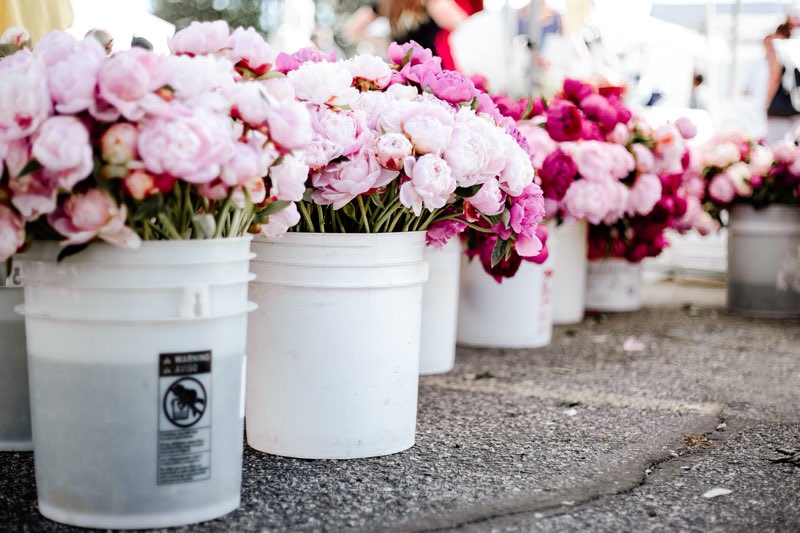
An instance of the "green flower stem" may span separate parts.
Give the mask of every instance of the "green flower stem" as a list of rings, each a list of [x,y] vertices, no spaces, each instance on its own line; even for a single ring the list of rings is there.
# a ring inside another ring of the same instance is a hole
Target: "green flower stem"
[[[301,202],[297,205],[299,205],[300,211],[309,232],[314,232],[314,225],[307,207],[305,202]]]
[[[363,197],[360,194],[357,198],[362,217],[361,215],[363,225],[362,226],[369,235],[370,229],[369,222],[367,216],[367,212],[363,201]]]
[[[458,217],[458,215],[450,215],[452,216],[447,216],[440,219],[438,221],[453,220],[460,222],[464,224],[468,227],[482,233],[492,233],[491,228],[482,227],[466,221]]]
[[[170,219],[170,217],[164,213],[158,213],[158,219],[162,225],[163,231],[169,239],[180,240],[182,239],[181,235],[180,235]]]
[[[418,218],[417,223],[414,227],[415,230],[418,231],[426,230],[429,225],[435,220],[435,218],[441,214],[441,209],[435,209],[429,214],[430,215],[423,220],[422,216]]]
[[[402,220],[403,216],[407,215],[406,210],[404,209],[399,209],[393,219],[391,223],[388,227],[386,232],[393,232],[397,224]]]
[[[222,207],[219,212],[218,216],[216,220],[216,225],[215,229],[214,238],[218,238],[222,236],[224,223],[228,217],[231,205],[232,205],[232,195],[228,195]]]
[[[319,221],[320,231],[325,234],[325,224],[324,213],[322,207],[323,206],[317,205],[316,208]]]
[[[374,232],[379,232],[382,227],[387,223],[398,209],[402,209],[405,207],[401,204],[399,199],[395,199],[377,218],[378,218],[377,222],[373,223]]]

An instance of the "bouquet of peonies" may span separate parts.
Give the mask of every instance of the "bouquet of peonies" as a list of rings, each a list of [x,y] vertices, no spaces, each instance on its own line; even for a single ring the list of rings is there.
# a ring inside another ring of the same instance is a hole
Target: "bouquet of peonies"
[[[645,257],[658,255],[665,245],[664,232],[669,228],[685,231],[708,222],[701,209],[696,183],[690,180],[688,170],[689,155],[686,140],[694,136],[694,127],[686,118],[653,130],[621,101],[622,89],[617,87],[595,88],[581,81],[566,79],[562,92],[546,103],[525,99],[509,103],[500,97],[495,100],[504,103],[499,107],[512,116],[528,117],[517,125],[525,136],[543,191],[548,218],[567,221],[586,220],[590,225],[590,260],[611,256],[637,261]]]
[[[80,41],[62,32],[49,33],[31,50],[24,48],[0,60],[0,218],[0,260],[4,260],[34,239],[61,240],[64,255],[76,252],[97,239],[135,249],[142,239],[189,239],[240,236],[254,224],[267,223],[268,228],[281,211],[302,197],[304,178],[293,172],[296,151],[304,148],[311,138],[310,118],[304,106],[296,102],[289,82],[271,77],[273,55],[264,41],[253,29],[230,31],[226,23],[193,24],[175,35],[169,44],[174,55],[162,56],[139,48],[110,55],[92,35]]]
[[[705,210],[716,220],[721,221],[721,212],[735,203],[747,203],[758,209],[774,204],[796,205],[800,203],[800,147],[788,141],[780,141],[771,148],[756,142],[739,133],[727,133],[715,136],[701,148],[695,173],[703,189]]]
[[[427,230],[429,244],[440,246],[468,227],[493,241],[489,259],[493,265],[515,254],[527,257],[539,255],[543,245],[536,229],[544,213],[541,189],[534,182],[534,172],[523,142],[497,112],[490,98],[476,89],[472,81],[460,73],[440,69],[440,60],[413,42],[405,45],[392,44],[389,48],[390,63],[372,55],[360,55],[342,62],[311,48],[277,58],[297,99],[305,105],[311,115],[312,139],[296,172],[309,178],[301,201],[281,213],[282,230],[313,232],[365,233]]]

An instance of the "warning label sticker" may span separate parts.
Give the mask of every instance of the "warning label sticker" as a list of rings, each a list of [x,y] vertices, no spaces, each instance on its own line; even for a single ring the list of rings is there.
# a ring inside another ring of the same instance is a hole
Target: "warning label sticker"
[[[212,355],[211,351],[159,354],[159,417],[158,440],[158,484],[162,485],[193,482],[210,479],[211,433],[211,415],[210,408]]]

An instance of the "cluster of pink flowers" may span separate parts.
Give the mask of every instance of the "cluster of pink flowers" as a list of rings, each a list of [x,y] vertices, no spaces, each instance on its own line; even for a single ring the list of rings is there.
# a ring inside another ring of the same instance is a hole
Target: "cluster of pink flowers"
[[[705,200],[704,209],[718,221],[721,211],[735,203],[746,203],[758,208],[777,203],[793,205],[800,204],[800,147],[790,141],[782,140],[770,147],[756,142],[740,133],[732,132],[717,135],[699,148],[693,170],[695,178]]]
[[[217,210],[227,203],[257,222],[259,208],[265,216],[287,203],[301,200],[305,177],[292,172],[293,151],[304,147],[311,137],[310,119],[305,107],[295,102],[292,86],[286,79],[260,79],[275,61],[265,41],[252,29],[230,32],[225,22],[195,23],[175,35],[169,44],[174,55],[163,56],[138,48],[110,55],[93,36],[80,41],[62,32],[53,32],[41,39],[34,50],[23,48],[0,61],[0,167],[5,168],[0,186],[0,260],[4,260],[25,245],[27,228],[42,217],[53,231],[63,236],[63,245],[80,245],[98,239],[126,247],[137,247],[141,238],[200,238],[219,234]],[[190,197],[190,216],[178,212],[182,225],[170,219],[171,209]],[[239,224],[239,232],[247,230],[247,224]],[[267,205],[280,200],[271,210]]]
[[[470,225],[486,233],[501,244],[503,258],[513,253],[526,257],[538,256],[544,246],[536,229],[544,214],[542,191],[534,182],[534,171],[528,153],[514,134],[513,122],[503,119],[488,96],[477,90],[473,82],[461,73],[441,69],[440,59],[414,43],[404,45],[392,44],[389,48],[390,63],[369,54],[338,61],[315,50],[302,50],[282,60],[296,98],[305,104],[311,116],[313,135],[303,161],[309,168],[310,185],[306,201],[300,204],[304,221],[297,227],[301,231],[344,231],[373,232],[428,229],[428,243],[440,246]],[[497,253],[494,263],[502,259]]]
[[[665,244],[663,234],[667,228],[686,230],[706,223],[702,209],[695,209],[687,215],[689,201],[695,208],[700,206],[699,195],[688,179],[689,149],[686,141],[696,134],[692,125],[686,118],[653,129],[629,110],[621,100],[622,88],[614,87],[596,89],[581,81],[567,79],[564,83],[563,91],[548,102],[525,99],[514,101],[501,97],[494,97],[501,111],[520,121],[518,127],[525,137],[543,191],[548,218],[570,221],[585,220],[590,224],[590,258],[617,256],[634,261],[659,254]]]

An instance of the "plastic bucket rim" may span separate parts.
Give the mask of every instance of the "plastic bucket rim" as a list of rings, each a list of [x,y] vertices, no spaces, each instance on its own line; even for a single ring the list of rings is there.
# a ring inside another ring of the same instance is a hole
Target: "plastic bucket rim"
[[[244,309],[225,313],[205,316],[181,317],[167,317],[147,319],[87,318],[56,316],[48,314],[29,312],[25,310],[25,304],[21,304],[14,307],[14,311],[18,314],[28,318],[61,322],[96,323],[112,323],[117,324],[121,323],[152,324],[201,321],[229,318],[241,315],[246,315],[257,309],[258,305],[254,302],[248,301]]]
[[[240,279],[209,282],[199,282],[191,284],[175,285],[156,285],[150,284],[138,286],[139,285],[87,285],[31,280],[26,280],[26,287],[49,287],[67,289],[124,291],[125,290],[145,291],[156,290],[184,289],[200,285],[209,287],[226,286],[241,284],[248,284],[257,278],[256,273],[248,273],[245,277]],[[26,288],[22,286],[18,288]]]

